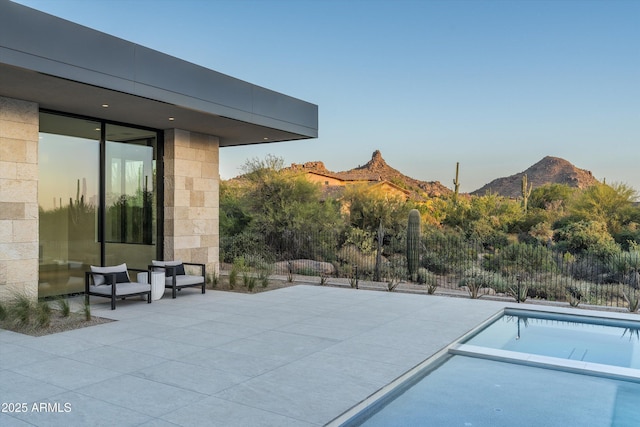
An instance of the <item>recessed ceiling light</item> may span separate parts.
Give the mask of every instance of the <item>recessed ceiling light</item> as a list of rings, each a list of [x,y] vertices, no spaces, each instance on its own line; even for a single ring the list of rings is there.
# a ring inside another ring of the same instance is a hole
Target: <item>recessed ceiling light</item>
[[[108,108],[109,106],[109,104],[105,104],[107,103],[103,104],[102,105],[103,108]]]
[[[169,121],[173,121],[176,119],[173,117],[169,117]]]
[[[269,138],[268,137],[264,137],[263,140],[269,140]]]

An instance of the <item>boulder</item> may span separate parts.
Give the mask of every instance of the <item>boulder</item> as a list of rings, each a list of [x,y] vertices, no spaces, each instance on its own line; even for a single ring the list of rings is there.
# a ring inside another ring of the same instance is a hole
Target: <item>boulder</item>
[[[289,270],[289,264],[294,274],[313,275],[317,276],[321,275],[335,275],[336,270],[333,264],[327,262],[323,262],[307,259],[300,259],[296,260],[276,262],[275,266],[275,272],[279,274],[286,274]]]

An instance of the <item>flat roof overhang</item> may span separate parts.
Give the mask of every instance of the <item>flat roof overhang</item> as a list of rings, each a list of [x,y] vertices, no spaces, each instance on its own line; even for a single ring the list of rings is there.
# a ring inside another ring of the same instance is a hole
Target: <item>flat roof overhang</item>
[[[229,146],[316,138],[318,134],[318,109],[316,105],[269,90],[217,72],[6,0],[0,0],[0,95],[35,102],[42,108],[160,129],[176,128],[218,136],[221,146]]]

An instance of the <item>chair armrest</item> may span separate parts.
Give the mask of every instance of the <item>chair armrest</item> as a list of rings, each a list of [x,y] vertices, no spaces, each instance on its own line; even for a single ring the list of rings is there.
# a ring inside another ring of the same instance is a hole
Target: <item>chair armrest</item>
[[[200,267],[201,271],[201,275],[206,278],[206,268],[205,264],[199,263],[183,262],[184,265],[186,265]]]
[[[87,271],[85,274],[85,293],[89,293],[90,282],[93,281],[93,276],[98,275],[105,276],[105,282],[106,280],[106,276],[110,276],[112,285],[111,288],[111,293],[112,297],[115,297],[117,284],[116,281],[116,273],[102,273]]]

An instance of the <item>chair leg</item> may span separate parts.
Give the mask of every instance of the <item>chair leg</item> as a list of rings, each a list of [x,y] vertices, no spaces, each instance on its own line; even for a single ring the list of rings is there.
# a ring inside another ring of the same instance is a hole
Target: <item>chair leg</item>
[[[151,293],[150,291],[147,295],[147,300],[149,301],[146,301],[150,304],[152,301]]]
[[[205,294],[206,283],[203,283],[202,286],[202,294]]]
[[[112,297],[111,300],[111,310],[115,310],[116,308],[116,299]]]
[[[175,299],[176,297],[176,288],[174,285],[172,288],[172,298]]]

